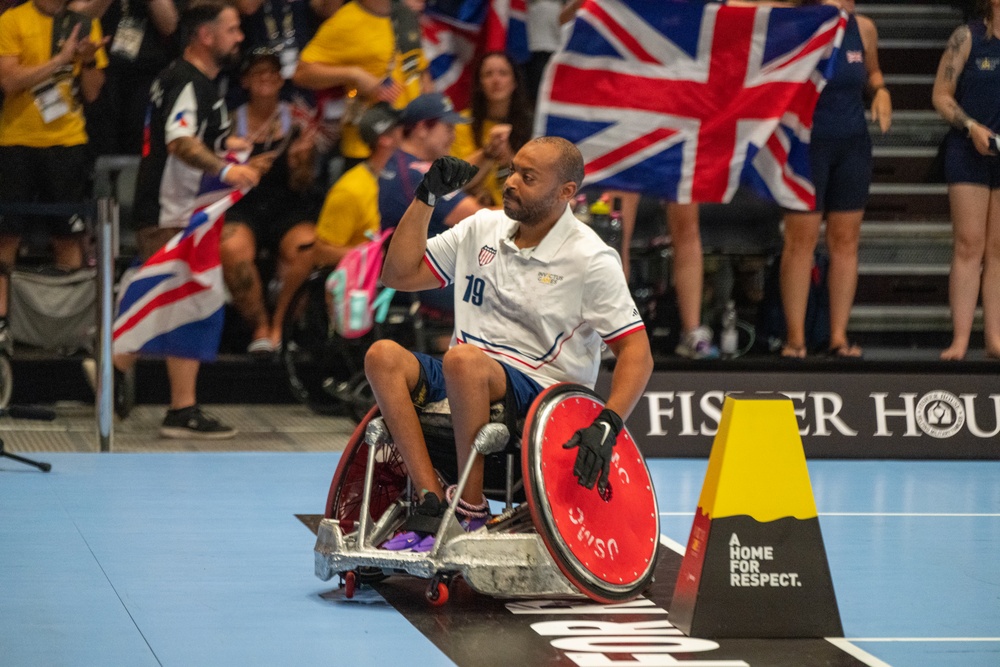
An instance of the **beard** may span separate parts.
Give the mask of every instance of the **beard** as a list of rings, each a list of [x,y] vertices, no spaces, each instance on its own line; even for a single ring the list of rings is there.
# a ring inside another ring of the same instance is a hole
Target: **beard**
[[[227,53],[219,54],[214,55],[216,64],[222,70],[234,68],[240,63],[240,52],[238,44],[233,50]]]
[[[550,192],[550,196],[526,202],[516,198],[505,188],[503,192],[503,211],[511,219],[528,226],[539,224],[549,217],[556,203],[556,197]]]

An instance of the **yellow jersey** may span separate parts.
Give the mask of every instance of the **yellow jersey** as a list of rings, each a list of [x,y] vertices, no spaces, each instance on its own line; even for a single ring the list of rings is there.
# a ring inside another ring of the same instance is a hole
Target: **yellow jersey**
[[[393,103],[394,108],[401,109],[410,101],[421,94],[421,75],[427,66],[422,52],[402,54],[396,53],[396,42],[390,17],[373,14],[356,1],[344,5],[322,24],[316,34],[303,50],[300,57],[302,61],[337,66],[355,66],[382,80],[389,77],[403,87],[403,91]],[[348,115],[343,126],[341,138],[341,153],[347,158],[367,158],[371,151],[361,138],[355,123],[371,100],[358,100],[358,90],[348,90]]]
[[[39,148],[80,145],[88,142],[82,104],[74,93],[75,81],[81,71],[81,64],[75,63],[55,73],[46,81],[32,89],[5,97],[0,115],[0,145],[9,146],[15,145]],[[41,13],[31,1],[0,14],[0,57],[12,56],[17,58],[20,66],[29,68],[44,64],[52,58],[53,17]],[[99,42],[103,38],[99,21],[91,20],[90,40]],[[97,68],[105,68],[109,62],[104,49],[100,47],[95,54]]]
[[[371,172],[367,163],[361,163],[350,169],[341,176],[327,194],[316,225],[316,234],[319,239],[334,246],[345,247],[352,247],[369,240],[365,232],[378,233],[380,226],[380,215],[378,205],[379,186],[377,176]]]

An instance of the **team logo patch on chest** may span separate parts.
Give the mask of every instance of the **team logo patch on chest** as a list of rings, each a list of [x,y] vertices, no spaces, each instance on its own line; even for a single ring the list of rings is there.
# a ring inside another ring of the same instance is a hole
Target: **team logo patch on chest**
[[[538,281],[543,284],[550,285],[555,285],[564,278],[559,275],[548,273],[542,272],[538,272]]]
[[[493,261],[497,253],[497,250],[485,244],[480,250],[478,256],[478,262],[480,266],[484,266]]]
[[[863,52],[859,50],[855,51],[849,50],[846,53],[846,59],[847,63],[851,64],[856,63],[863,63]]]
[[[976,65],[980,71],[995,71],[1000,63],[1000,59],[985,57],[976,60]]]

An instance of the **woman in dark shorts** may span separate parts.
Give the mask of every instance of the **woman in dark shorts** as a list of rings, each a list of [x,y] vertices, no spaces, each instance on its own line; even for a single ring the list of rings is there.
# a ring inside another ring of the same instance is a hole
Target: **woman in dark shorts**
[[[272,355],[281,343],[281,325],[289,300],[313,268],[314,227],[324,195],[318,189],[314,166],[315,130],[299,128],[294,119],[291,105],[278,99],[283,83],[278,55],[268,49],[256,49],[245,59],[241,81],[249,96],[249,102],[236,110],[233,116],[235,134],[253,146],[251,156],[274,155],[271,167],[257,186],[227,211],[220,254],[227,285],[232,293],[234,306],[254,329],[248,352],[260,356]],[[268,315],[261,278],[255,263],[258,247],[268,249],[276,260],[276,279],[279,286],[273,315]]]
[[[869,18],[854,14],[854,0],[840,0],[835,3],[850,14],[834,75],[823,90],[814,114],[810,148],[812,178],[816,193],[816,210],[809,212],[787,211],[785,217],[785,238],[781,264],[781,290],[787,330],[786,341],[781,353],[784,357],[801,358],[806,356],[805,319],[815,251],[822,219],[826,217],[826,240],[830,258],[828,278],[830,310],[829,354],[839,357],[860,357],[863,351],[847,339],[847,327],[857,285],[857,255],[861,224],[868,195],[872,172],[872,153],[865,113],[865,96],[870,94],[872,121],[878,122],[883,134],[891,124],[891,100],[878,63],[876,26]]]
[[[954,240],[949,292],[953,329],[953,343],[940,355],[943,360],[962,360],[967,352],[976,307],[981,287],[982,297],[985,350],[987,357],[1000,359],[1000,158],[996,142],[1000,118],[1000,19],[994,1],[980,0],[979,9],[984,18],[959,27],[953,33],[940,62],[933,90],[933,103],[936,110],[952,127],[945,141],[945,174],[948,185]]]

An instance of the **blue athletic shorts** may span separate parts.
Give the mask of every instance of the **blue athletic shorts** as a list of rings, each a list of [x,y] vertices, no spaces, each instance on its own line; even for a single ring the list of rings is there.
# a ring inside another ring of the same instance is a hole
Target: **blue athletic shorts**
[[[413,352],[423,370],[426,381],[426,396],[414,397],[416,403],[420,406],[446,399],[446,387],[442,369],[443,365],[441,359],[419,352]],[[501,362],[497,362],[503,367],[506,376],[508,391],[513,392],[516,408],[519,416],[525,416],[534,400],[543,389],[535,380],[523,373]],[[424,391],[422,387],[417,387],[416,392]]]
[[[946,137],[945,152],[945,179],[948,184],[962,183],[975,184],[987,186],[990,190],[1000,188],[1000,156],[982,156],[974,147],[971,140],[954,130]]]
[[[813,138],[810,145],[810,159],[812,174],[812,180],[816,193],[816,210],[822,212],[863,210],[867,203],[873,168],[872,147],[870,137],[866,134],[861,136],[842,139],[821,139]]]
[[[421,366],[426,383],[421,383],[415,390],[414,403],[419,406],[444,399],[446,395],[441,359],[423,353],[413,352]],[[438,437],[432,437],[425,431],[427,449],[436,470],[449,482],[457,482],[459,473],[454,441],[449,438],[447,442]],[[542,388],[537,382],[523,373],[500,362],[505,371],[508,391],[512,392],[518,415],[523,417]],[[484,466],[483,488],[496,490],[505,488],[507,480],[506,469],[506,454],[502,452],[485,457]],[[512,483],[516,483],[521,477],[522,472],[520,464],[514,464]],[[515,494],[515,500],[523,500],[523,490]]]

